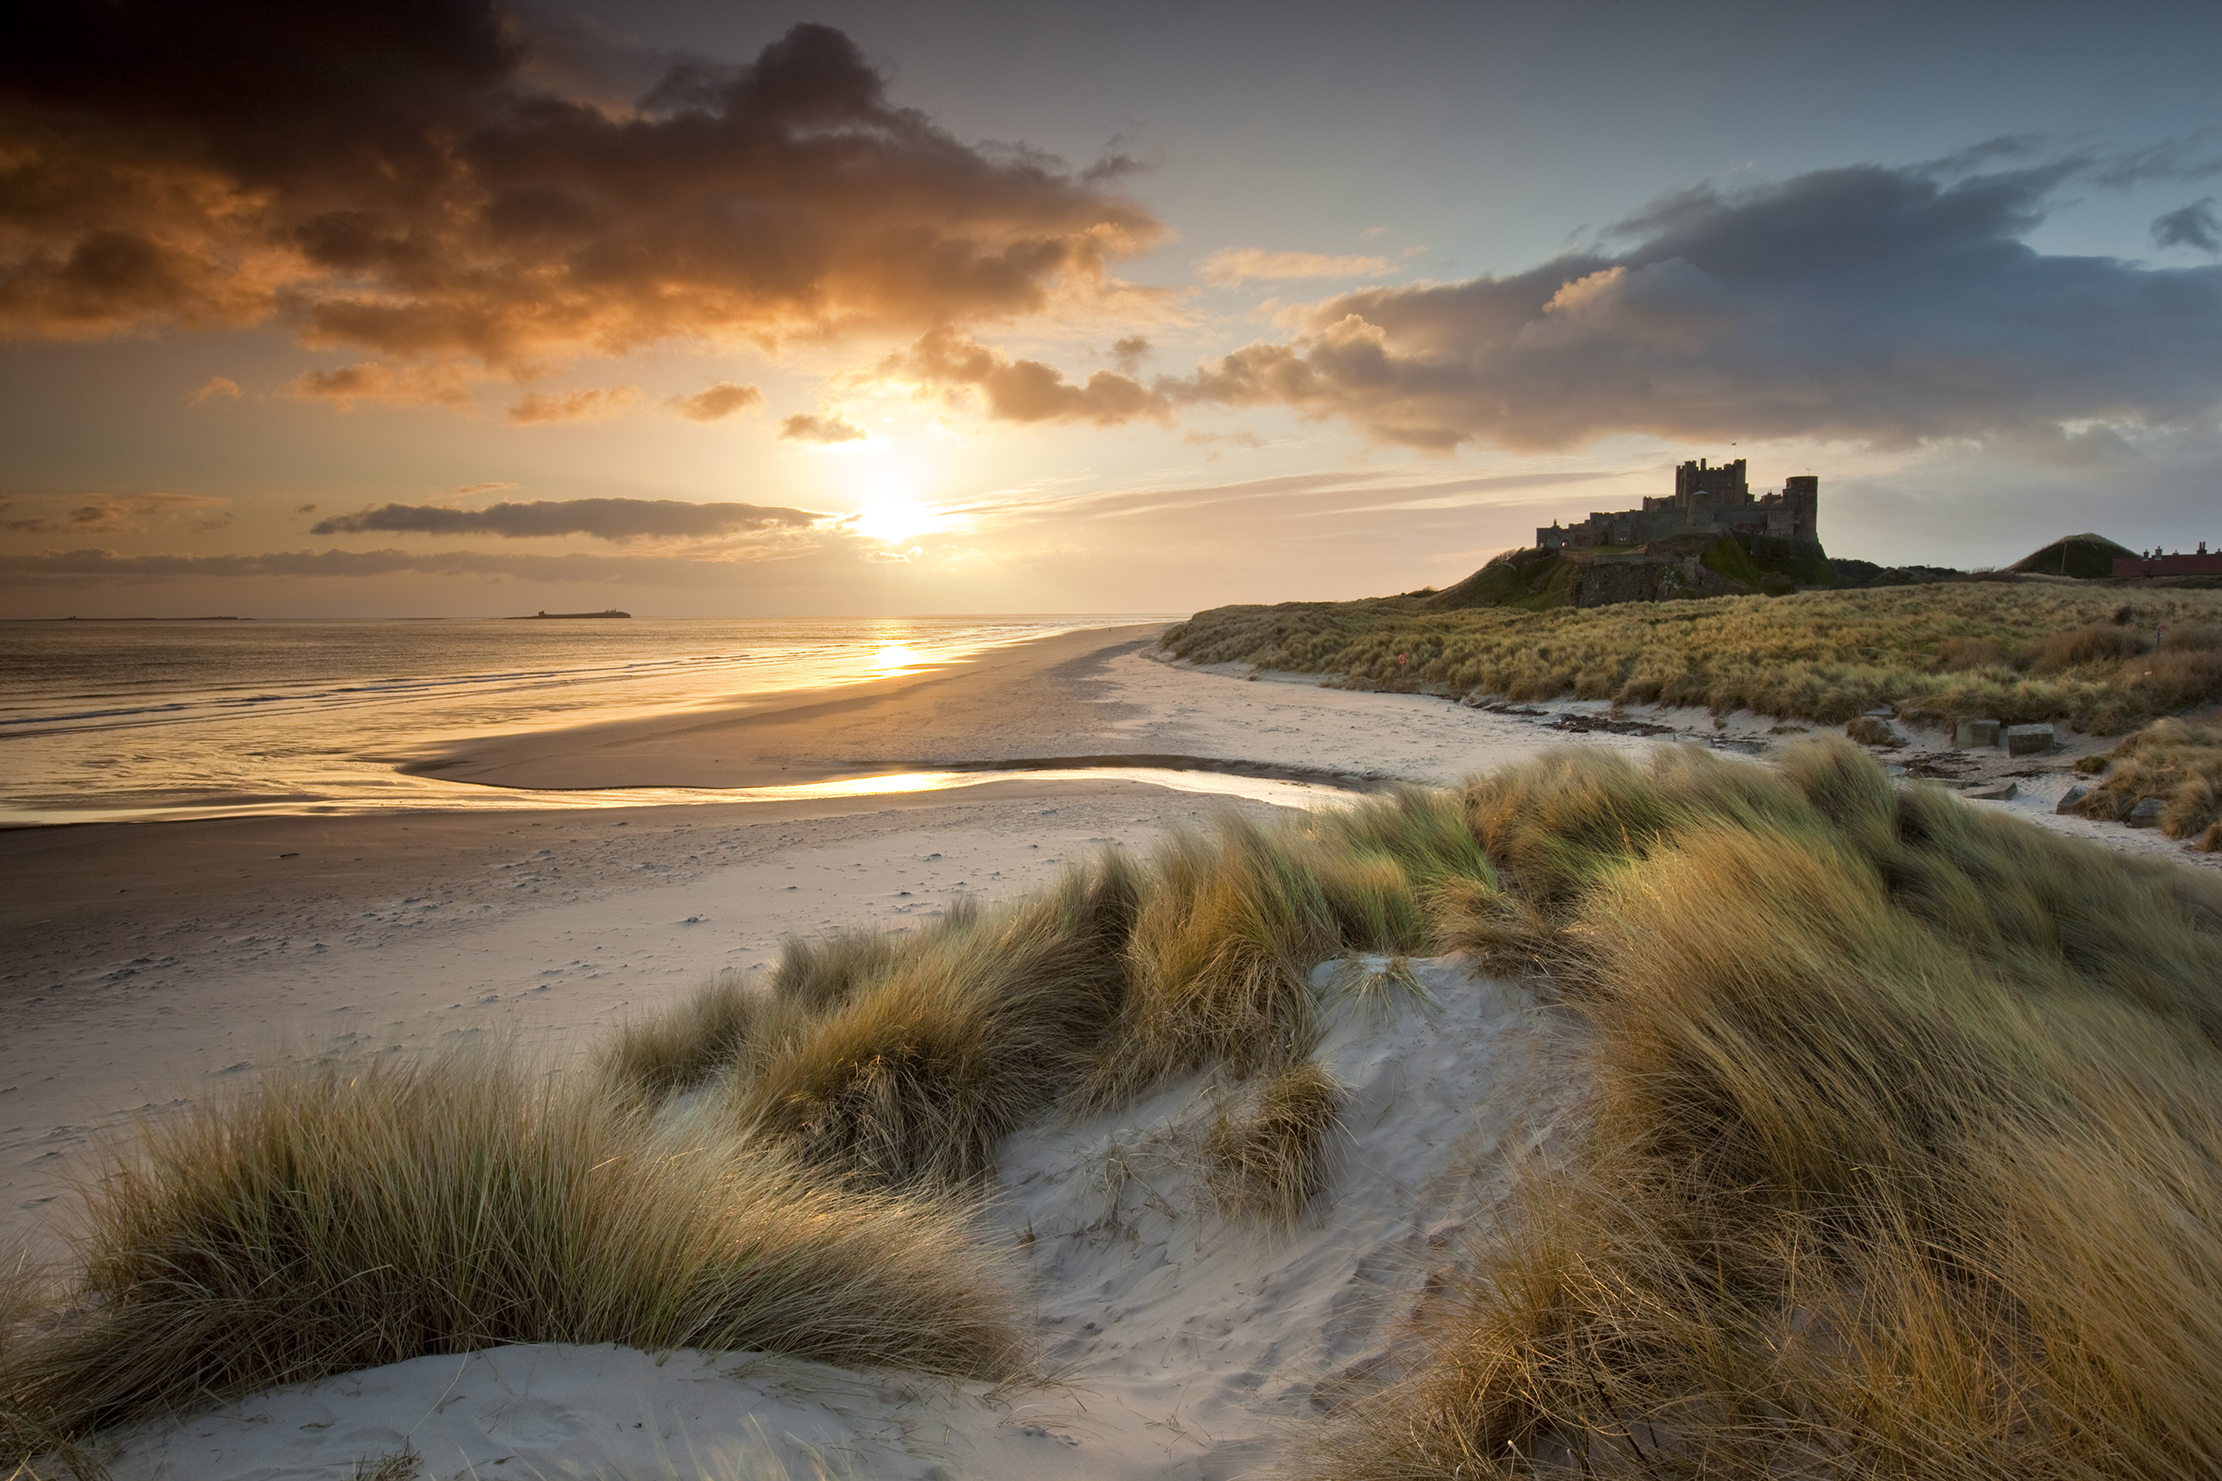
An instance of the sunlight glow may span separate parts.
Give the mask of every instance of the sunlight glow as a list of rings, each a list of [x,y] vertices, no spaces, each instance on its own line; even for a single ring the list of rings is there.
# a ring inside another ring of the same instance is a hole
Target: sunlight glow
[[[926,506],[907,501],[889,500],[868,505],[854,516],[854,530],[865,538],[889,544],[898,543],[911,536],[936,530],[945,522],[944,517]]]
[[[893,672],[910,668],[923,662],[922,656],[916,649],[902,644],[891,643],[882,646],[874,656],[874,668],[882,672]]]

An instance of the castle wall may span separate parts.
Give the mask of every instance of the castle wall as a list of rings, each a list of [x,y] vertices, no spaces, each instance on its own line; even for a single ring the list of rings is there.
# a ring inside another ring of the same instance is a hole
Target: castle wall
[[[1747,533],[1806,543],[1817,543],[1818,477],[1811,475],[1792,476],[1781,490],[1755,498],[1749,493],[1745,459],[1713,468],[1701,459],[1679,465],[1673,495],[1644,498],[1642,509],[1593,513],[1575,525],[1538,528],[1536,546],[1545,550],[1582,549],[1602,545],[1638,545],[1686,534]]]

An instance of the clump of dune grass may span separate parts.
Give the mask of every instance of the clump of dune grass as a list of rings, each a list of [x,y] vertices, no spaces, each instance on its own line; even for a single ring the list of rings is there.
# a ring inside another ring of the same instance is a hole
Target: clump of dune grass
[[[973,1182],[992,1168],[995,1143],[1063,1095],[1083,1073],[1118,1011],[1126,989],[1125,942],[1131,930],[1142,880],[1124,856],[1108,851],[1088,867],[1072,869],[1050,891],[1001,911],[960,911],[893,947],[883,967],[754,1052],[730,1088],[728,1115],[751,1136],[780,1145],[799,1161],[867,1185],[951,1187]],[[776,982],[823,980],[804,960],[795,977],[784,964]]]
[[[1327,1185],[1333,1137],[1349,1093],[1321,1064],[1304,1058],[1257,1077],[1218,1109],[1200,1144],[1205,1185],[1220,1211],[1280,1225],[1291,1224]]]
[[[1443,611],[1401,599],[1227,607],[1202,612],[1167,632],[1164,648],[1195,663],[1248,662],[1261,668],[1331,675],[1353,687],[1531,701],[1567,695],[1630,704],[1702,705],[1721,715],[1737,709],[1839,725],[1882,705],[1908,723],[1947,725],[1958,718],[2067,722],[2085,733],[2120,734],[2175,709],[2222,699],[2222,593],[2180,589],[2146,591],[2124,606],[2120,589],[2038,580],[1967,582],[1530,611],[1488,607]]]
[[[262,1388],[433,1354],[531,1342],[778,1351],[838,1363],[999,1378],[1017,1371],[1022,1355],[1009,1297],[961,1201],[906,1201],[841,1187],[764,1148],[662,1137],[582,1079],[570,1082],[488,1054],[269,1078],[234,1100],[149,1125],[95,1186],[79,1248],[80,1272],[46,1322],[4,1355],[7,1402],[53,1435],[71,1435]]]
[[[750,1037],[752,1024],[761,1016],[761,998],[749,990],[738,973],[726,970],[665,1012],[627,1021],[601,1046],[597,1056],[598,1069],[613,1091],[622,1098],[652,1104],[705,1083],[739,1059]]]
[[[2105,758],[2104,777],[2075,808],[2083,817],[2120,822],[2146,797],[2160,797],[2166,802],[2158,825],[2168,837],[2193,840],[2206,852],[2222,850],[2222,722],[2166,718],[2124,739]]]
[[[1314,964],[1350,952],[1409,953],[1433,940],[1428,894],[1455,879],[1486,890],[1495,875],[1452,797],[1408,788],[1343,812],[1266,826],[1226,814],[1211,833],[1175,832],[1154,852],[1128,948],[1129,992],[1109,1040],[1079,1089],[1079,1099],[1096,1107],[1120,1104],[1173,1074],[1224,1064],[1240,1076],[1299,1060],[1316,1037],[1316,1003],[1308,980]]]
[[[1571,1164],[1532,1176],[1520,1217],[1451,1285],[1458,1309],[1433,1329],[1434,1358],[1416,1377],[1359,1406],[1306,1471],[1339,1479],[1566,1474],[1883,1477],[2189,1477],[2222,1469],[2222,1115],[2222,885],[2174,865],[2126,858],[1977,810],[1932,787],[1894,788],[1873,763],[1838,741],[1793,753],[1779,775],[1676,750],[1647,772],[1613,758],[1557,756],[1471,784],[1467,797],[1511,888],[1563,933],[1565,991],[1593,1028],[1586,1066],[1595,1087]]]

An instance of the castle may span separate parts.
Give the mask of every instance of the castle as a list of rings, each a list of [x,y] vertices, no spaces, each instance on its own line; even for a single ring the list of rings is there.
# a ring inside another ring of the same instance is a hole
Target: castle
[[[1755,497],[1750,493],[1744,458],[1715,467],[1700,459],[1683,463],[1676,469],[1674,493],[1663,497],[1645,497],[1641,510],[1591,513],[1585,521],[1562,528],[1558,523],[1537,530],[1536,548],[1551,551],[1609,546],[1633,547],[1686,534],[1751,534],[1818,545],[1817,522],[1818,478],[1810,475],[1789,477],[1782,490]]]

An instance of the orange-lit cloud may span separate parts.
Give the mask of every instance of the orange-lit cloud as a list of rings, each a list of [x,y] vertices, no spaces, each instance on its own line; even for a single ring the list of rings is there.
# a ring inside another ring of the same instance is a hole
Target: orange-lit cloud
[[[1387,272],[1392,264],[1386,257],[1367,255],[1330,255],[1296,251],[1272,251],[1255,248],[1225,248],[1211,254],[1198,263],[1197,272],[1208,283],[1231,288],[1252,280],[1279,281],[1367,277]]]
[[[310,528],[311,534],[418,533],[441,535],[491,534],[507,538],[542,538],[581,534],[612,541],[652,538],[701,539],[738,533],[806,529],[828,516],[792,508],[746,504],[610,498],[498,503],[481,510],[462,510],[444,506],[389,504],[322,520]]]
[[[839,415],[830,414],[796,414],[783,420],[779,436],[783,439],[830,445],[867,439],[870,434]]]
[[[197,389],[189,399],[189,404],[196,405],[214,398],[237,400],[243,393],[236,381],[224,376],[214,376]]]
[[[1164,420],[1170,416],[1171,404],[1161,392],[1143,385],[1131,375],[1098,370],[1081,383],[1067,382],[1059,370],[1036,360],[1013,359],[953,329],[941,327],[919,338],[908,350],[889,357],[880,367],[881,375],[934,387],[977,392],[990,419],[1020,422],[1082,422],[1110,426],[1139,419]],[[1137,361],[1148,343],[1142,340],[1131,356]]]
[[[362,403],[404,407],[436,406],[465,411],[475,406],[464,371],[452,365],[390,367],[374,360],[332,369],[304,372],[286,385],[284,394],[300,399],[329,401],[345,412]]]
[[[681,416],[701,423],[719,420],[743,410],[762,404],[764,397],[757,386],[720,381],[691,396],[672,396],[670,405]]]
[[[622,385],[602,388],[589,388],[565,392],[532,392],[505,410],[506,419],[513,425],[541,425],[600,420],[628,409],[640,400],[639,388]]]
[[[575,26],[543,50],[489,0],[433,5],[178,6],[155,0],[50,8],[0,77],[0,156],[8,179],[8,233],[0,239],[0,336],[55,340],[280,321],[312,347],[352,346],[394,363],[473,366],[502,376],[669,341],[762,343],[1026,315],[1060,295],[1118,290],[1108,265],[1163,238],[1160,223],[1110,186],[1117,170],[1075,172],[1037,152],[974,149],[886,95],[885,80],[839,30],[799,24],[746,65],[679,63],[627,107],[584,97],[595,33]],[[294,392],[336,400],[443,401],[379,362],[307,378]]]

